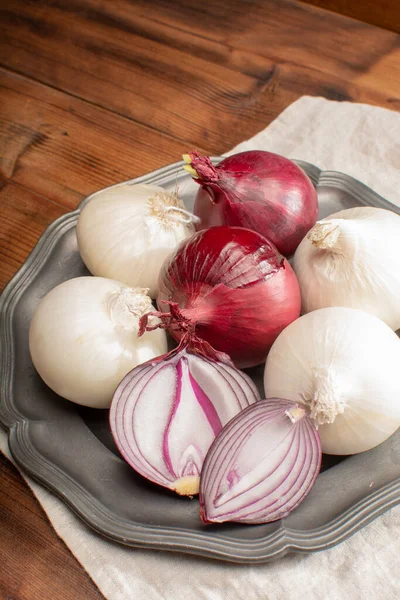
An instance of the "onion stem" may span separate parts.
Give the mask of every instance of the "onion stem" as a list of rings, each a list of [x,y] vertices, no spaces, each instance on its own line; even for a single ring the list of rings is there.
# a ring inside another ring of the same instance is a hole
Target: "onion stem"
[[[184,170],[188,172],[191,176],[197,179],[199,178],[199,176],[196,170],[191,166],[187,164],[183,166]]]

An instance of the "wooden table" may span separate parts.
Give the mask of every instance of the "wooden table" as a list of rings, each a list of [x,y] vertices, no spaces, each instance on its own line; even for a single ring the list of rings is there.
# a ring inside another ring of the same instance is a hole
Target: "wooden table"
[[[400,35],[291,0],[215,0],[206,3],[189,0],[113,0],[6,0],[0,8],[0,283],[1,289],[22,264],[46,227],[57,217],[74,208],[84,196],[107,185],[126,180],[180,159],[182,153],[193,148],[216,155],[267,126],[284,108],[304,94],[325,96],[330,99],[364,102],[400,110]],[[55,600],[98,599],[103,597],[49,525],[44,513],[14,467],[1,455],[0,460],[0,597],[9,600]]]

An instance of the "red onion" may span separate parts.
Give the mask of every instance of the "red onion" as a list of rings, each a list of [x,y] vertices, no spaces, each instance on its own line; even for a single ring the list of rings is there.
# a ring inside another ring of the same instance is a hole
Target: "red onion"
[[[284,518],[302,502],[314,484],[321,466],[321,446],[318,433],[303,407],[287,400],[271,399],[260,401],[242,411],[223,428],[214,441],[206,457],[203,467],[200,484],[200,507],[201,517],[204,523],[232,521],[253,524],[270,522]]]
[[[184,331],[195,330],[197,336],[207,342],[218,351],[226,353],[239,368],[254,366],[263,362],[272,344],[281,331],[299,316],[301,300],[297,279],[287,260],[282,257],[271,243],[256,232],[240,228],[220,226],[198,232],[182,243],[168,258],[161,269],[157,302],[161,312],[155,313],[176,340],[180,339]]]
[[[196,151],[184,156],[184,159],[191,164],[186,167],[201,187],[195,201],[194,212],[200,219],[200,229],[224,224],[249,228],[270,239],[284,257],[291,255],[296,249],[300,242],[316,222],[318,211],[317,195],[311,181],[302,169],[288,159],[270,152],[255,150],[235,154],[226,158],[215,167],[208,157],[200,156]]]
[[[187,335],[179,347],[168,354],[133,369],[122,381],[115,392],[110,409],[110,426],[115,441],[124,459],[138,472],[151,481],[183,495],[198,494],[200,473],[207,450],[217,434],[228,421],[244,408],[259,399],[257,389],[249,377],[227,362],[220,362],[204,357],[204,344],[198,345],[196,339]]]

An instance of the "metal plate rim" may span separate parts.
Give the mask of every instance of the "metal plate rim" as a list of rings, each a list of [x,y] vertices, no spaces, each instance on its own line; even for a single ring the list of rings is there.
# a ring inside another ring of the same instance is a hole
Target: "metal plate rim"
[[[230,542],[223,536],[206,539],[205,534],[183,529],[176,530],[163,526],[146,527],[137,523],[124,523],[102,507],[92,495],[88,495],[76,482],[68,480],[65,474],[52,467],[51,460],[38,454],[30,442],[29,421],[15,406],[13,400],[13,338],[11,328],[17,303],[26,286],[34,281],[41,264],[47,260],[60,237],[76,223],[80,209],[96,194],[92,194],[83,200],[77,209],[62,216],[47,228],[21,268],[8,284],[0,297],[0,421],[9,433],[9,446],[13,457],[21,469],[55,493],[92,528],[109,539],[133,547],[172,550],[239,563],[262,563],[282,556],[288,552],[311,552],[329,548],[350,536],[387,510],[400,503],[400,478],[373,493],[333,521],[313,530],[305,530],[300,533],[285,526],[283,521],[271,535],[257,540],[241,540],[237,538]],[[333,171],[321,171],[318,167],[302,161],[295,161],[307,172],[315,185],[339,187],[350,192],[364,203],[392,210],[400,215],[400,208],[387,201],[365,185],[350,176]],[[174,176],[185,165],[182,160],[140,177],[116,184],[156,183]],[[218,163],[222,157],[213,157],[213,162]]]

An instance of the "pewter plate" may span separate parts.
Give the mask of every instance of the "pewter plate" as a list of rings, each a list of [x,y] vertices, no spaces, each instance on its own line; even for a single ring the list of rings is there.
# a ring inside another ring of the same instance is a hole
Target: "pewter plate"
[[[368,452],[340,460],[326,455],[314,488],[300,506],[281,522],[253,526],[233,524],[205,526],[200,521],[197,500],[180,498],[148,482],[132,470],[120,457],[114,445],[108,425],[107,411],[81,408],[58,397],[41,381],[31,362],[28,347],[28,333],[31,317],[41,298],[56,285],[70,278],[88,274],[79,256],[75,228],[80,208],[60,218],[48,228],[23,266],[6,288],[0,300],[0,420],[9,431],[10,451],[20,467],[60,497],[89,525],[103,536],[129,546],[177,551],[240,563],[261,563],[291,552],[313,552],[334,546],[392,507],[400,503],[400,430],[385,443]],[[317,187],[321,218],[344,208],[362,205],[382,207],[400,213],[399,209],[353,178],[336,172],[322,172],[313,165],[298,161]],[[183,170],[181,162],[128,182],[157,183],[168,190],[177,189],[190,210],[197,187]],[[262,367],[249,371],[259,384]]]

